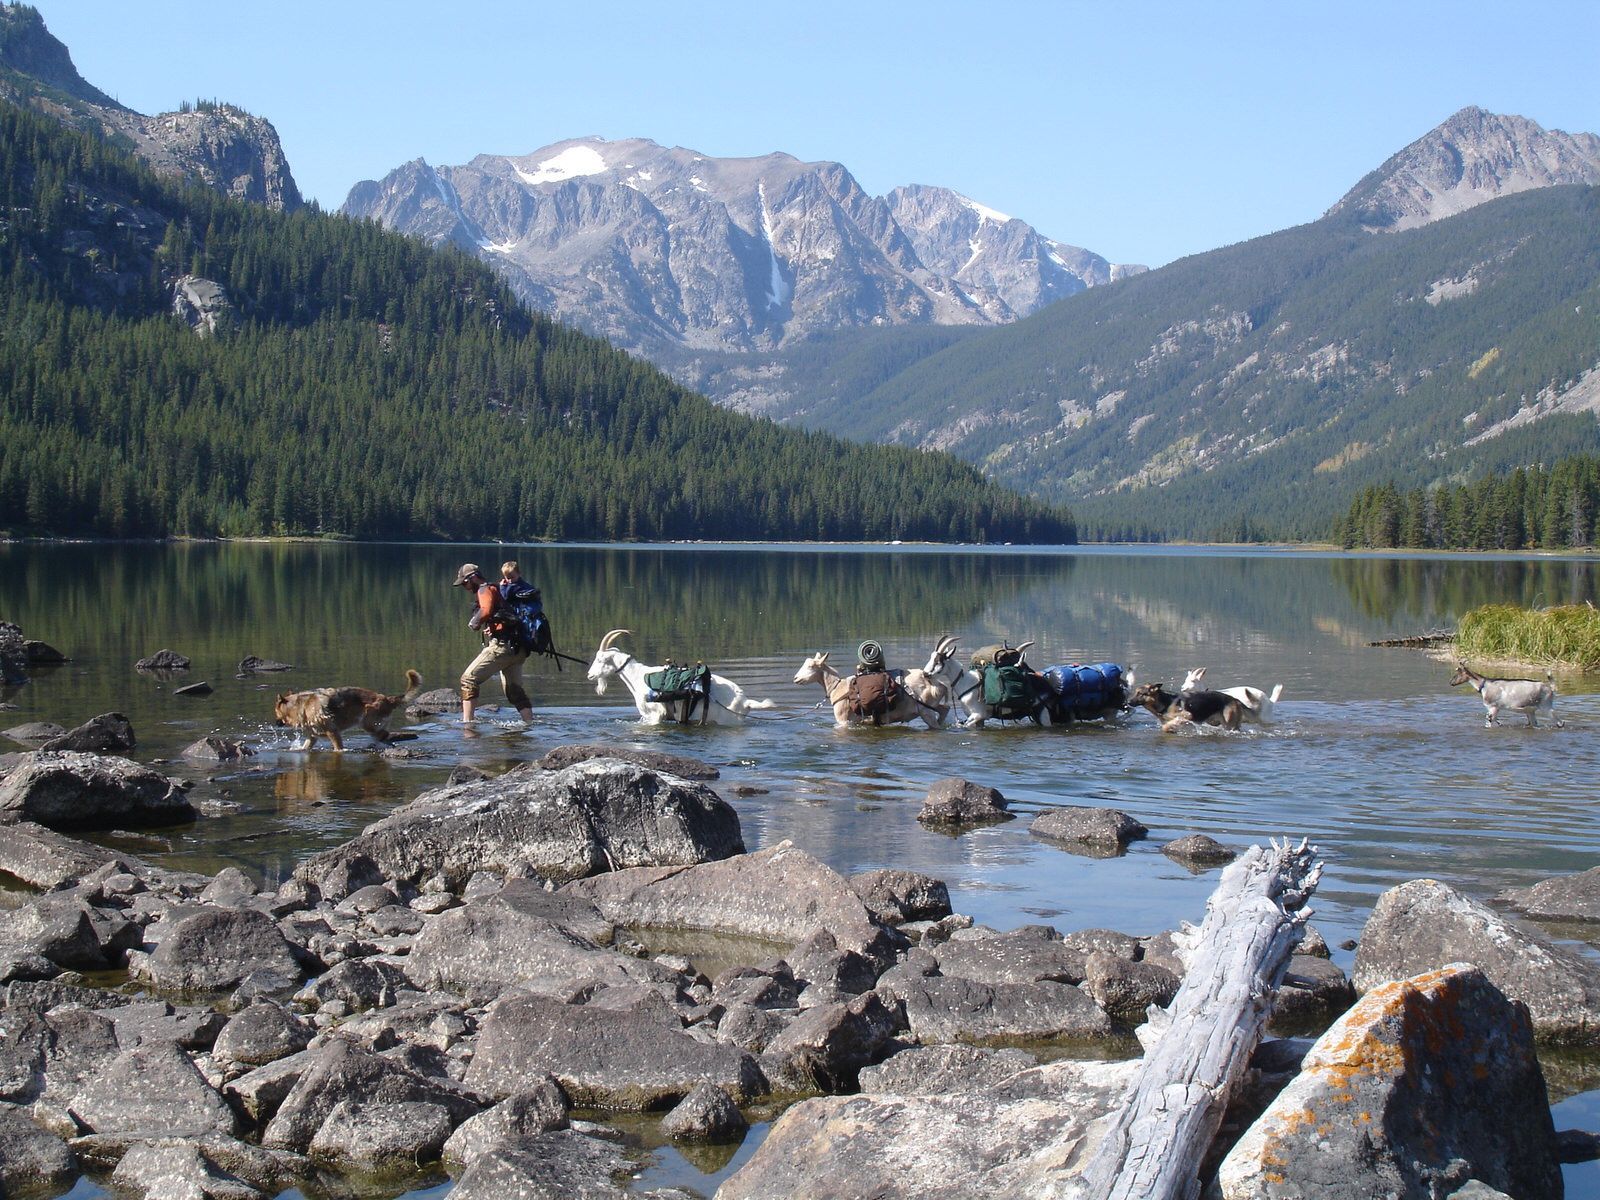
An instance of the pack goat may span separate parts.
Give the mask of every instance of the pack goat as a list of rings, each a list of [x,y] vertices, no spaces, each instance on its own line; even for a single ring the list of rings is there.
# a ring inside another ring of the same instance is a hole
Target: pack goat
[[[1501,708],[1525,713],[1529,727],[1536,727],[1535,713],[1542,710],[1559,728],[1564,724],[1555,718],[1553,705],[1557,692],[1549,673],[1544,681],[1485,677],[1470,670],[1464,661],[1458,661],[1458,666],[1450,680],[1451,687],[1468,682],[1480,696],[1486,710],[1485,728],[1494,727]]]
[[[924,668],[927,677],[945,686],[964,726],[979,728],[993,716],[993,710],[984,701],[984,683],[981,671],[962,665],[955,657],[960,638],[945,634],[939,639]],[[1052,720],[1049,705],[1041,705],[1037,717],[1040,724],[1049,725]],[[1030,640],[1016,648],[1019,662],[1024,652],[1035,643]]]
[[[930,678],[924,670],[891,671],[899,680],[902,689],[891,707],[877,718],[877,724],[897,724],[922,719],[929,729],[944,726],[950,708],[948,688]],[[873,718],[860,716],[853,710],[849,678],[827,663],[828,652],[819,652],[806,658],[794,676],[795,684],[820,684],[832,706],[837,726],[871,723]]]
[[[647,676],[665,668],[640,663],[632,654],[617,648],[615,644],[620,638],[632,635],[627,629],[613,629],[605,635],[587,672],[587,678],[595,682],[597,694],[604,695],[611,679],[620,678],[630,693],[643,723],[657,726],[670,718],[672,712],[667,705],[647,699]],[[712,674],[709,698],[710,703],[706,718],[709,723],[728,725],[741,723],[748,711],[773,709],[773,700],[750,700],[739,685],[717,674]]]
[[[1244,707],[1236,698],[1221,692],[1205,689],[1175,693],[1167,691],[1160,683],[1147,683],[1137,687],[1130,697],[1130,703],[1147,708],[1160,721],[1162,732],[1170,732],[1184,724],[1215,725],[1231,731],[1239,729]]]
[[[1273,710],[1281,695],[1284,686],[1278,683],[1269,693],[1259,688],[1247,686],[1213,689],[1236,700],[1242,705],[1241,717],[1243,721],[1265,725],[1270,723]],[[1207,671],[1204,666],[1189,671],[1180,690],[1180,694],[1187,694],[1200,689],[1200,684]]]

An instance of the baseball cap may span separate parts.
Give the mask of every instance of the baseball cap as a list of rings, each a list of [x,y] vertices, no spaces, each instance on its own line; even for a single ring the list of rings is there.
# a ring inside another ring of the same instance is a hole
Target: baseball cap
[[[462,586],[474,575],[483,575],[478,564],[466,563],[461,566],[457,573],[452,587]]]

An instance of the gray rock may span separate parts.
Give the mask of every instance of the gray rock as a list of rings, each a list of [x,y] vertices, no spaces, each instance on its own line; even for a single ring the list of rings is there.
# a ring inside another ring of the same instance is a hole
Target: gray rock
[[[443,1157],[448,1162],[470,1165],[483,1153],[500,1143],[567,1128],[569,1121],[569,1107],[566,1097],[554,1080],[547,1076],[481,1113],[466,1120],[453,1133],[443,1148]]]
[[[1524,914],[1537,920],[1600,922],[1600,865],[1584,872],[1547,879],[1528,887],[1509,889],[1501,893],[1500,899]]]
[[[225,1086],[225,1092],[254,1123],[263,1124],[270,1120],[299,1081],[319,1059],[308,1050],[286,1056],[229,1081]]]
[[[432,919],[417,938],[407,959],[405,973],[413,985],[424,990],[446,989],[485,1002],[511,987],[562,996],[585,983],[613,984],[646,983],[676,989],[678,975],[661,965],[605,950],[574,933],[559,921],[564,911],[547,903],[542,889],[510,886],[490,898],[448,911]],[[570,900],[566,912],[588,927],[593,907]]]
[[[238,674],[247,675],[258,673],[268,673],[288,671],[294,669],[293,664],[262,658],[252,655],[248,655],[238,663]]]
[[[391,1171],[437,1160],[454,1127],[451,1112],[441,1105],[424,1101],[372,1103],[354,1097],[340,1100],[317,1129],[308,1152],[315,1158],[334,1160],[345,1166],[371,1171]]]
[[[56,1196],[76,1179],[80,1169],[75,1155],[62,1139],[38,1126],[19,1109],[7,1104],[0,1104],[0,1193],[8,1197],[24,1197],[34,1192]]]
[[[1104,852],[1119,852],[1133,840],[1144,837],[1148,832],[1146,827],[1119,810],[1099,807],[1066,806],[1044,810],[1030,824],[1030,834],[1060,842],[1085,846]]]
[[[19,821],[7,826],[0,840],[0,870],[34,887],[51,890],[74,884],[110,864],[117,864],[117,870],[132,873],[142,866],[138,859],[57,833],[33,822]]]
[[[950,915],[952,911],[947,886],[941,881],[917,872],[893,869],[879,869],[852,874],[847,879],[874,918],[884,924],[897,925],[907,921],[937,920]]]
[[[840,992],[854,995],[869,991],[873,988],[879,972],[873,961],[858,953],[840,949],[832,933],[825,929],[818,929],[793,949],[787,960],[794,978],[802,984],[827,986]]]
[[[1083,990],[1113,1018],[1129,1026],[1137,1026],[1145,1021],[1148,1008],[1152,1005],[1163,1008],[1170,1004],[1180,985],[1179,977],[1160,965],[1144,962],[1135,962],[1096,950],[1087,959]]]
[[[632,763],[658,773],[668,774],[691,780],[710,781],[721,777],[717,767],[694,758],[655,751],[587,744],[576,744],[558,747],[548,752],[541,761],[541,766],[548,771],[560,770],[577,763],[599,758],[610,758]]]
[[[720,1040],[739,1047],[753,1054],[762,1054],[771,1042],[784,1029],[784,1021],[767,1009],[747,1003],[736,1003],[727,1007],[717,1025],[717,1035]]]
[[[10,622],[0,621],[0,685],[19,685],[28,682],[26,642],[19,627]]]
[[[118,1194],[152,1200],[265,1200],[264,1193],[220,1167],[207,1156],[199,1143],[187,1139],[168,1138],[137,1143],[130,1147],[112,1174],[111,1181]]]
[[[1326,958],[1297,953],[1291,959],[1284,978],[1274,998],[1271,1031],[1279,1035],[1315,1034],[1323,1031],[1356,1000],[1355,990],[1345,973]]]
[[[741,1140],[749,1126],[736,1105],[722,1089],[708,1083],[698,1085],[663,1118],[660,1129],[663,1135],[675,1141],[734,1142]]]
[[[1507,1194],[1476,1180],[1469,1180],[1465,1185],[1450,1194],[1449,1200],[1516,1200]]]
[[[71,1100],[82,1083],[101,1074],[119,1052],[114,1024],[100,1014],[86,1010],[69,1009],[47,1013],[26,1009],[9,1009],[0,1025],[0,1100],[30,1104],[46,1096],[63,1103]]]
[[[1354,964],[1353,982],[1360,993],[1386,982],[1409,978],[1458,962],[1475,962],[1501,991],[1528,1006],[1536,1038],[1549,1043],[1600,1045],[1600,967],[1551,941],[1538,930],[1507,918],[1435,880],[1414,880],[1382,893],[1363,931]]]
[[[425,922],[420,914],[407,907],[399,905],[390,905],[367,915],[363,924],[375,937],[383,938],[413,937],[424,929]]]
[[[684,1032],[653,1020],[640,1020],[633,1011],[611,1011],[564,1004],[547,997],[513,995],[498,1001],[485,1018],[464,1083],[475,1090],[501,1099],[525,1089],[527,1080],[545,1073],[555,1078],[574,1106],[646,1111],[676,1100],[702,1081],[716,1084],[743,1101],[765,1092],[765,1082],[752,1057],[733,1046],[702,1043]]]
[[[947,778],[935,782],[928,790],[917,821],[932,826],[969,826],[1001,822],[1013,819],[1015,815],[1007,811],[1007,801],[997,789],[976,784],[960,778]]]
[[[11,740],[22,745],[34,748],[63,735],[68,731],[62,726],[49,722],[26,722],[5,730],[5,735]]]
[[[861,1091],[868,1093],[890,1093],[900,1095],[942,1095],[963,1091],[985,1090],[1037,1065],[1033,1056],[1019,1049],[1003,1049],[947,1044],[903,1049],[879,1064],[862,1070],[859,1079]]]
[[[302,865],[296,873],[319,884],[325,895],[341,895],[330,882],[340,865],[356,858],[370,860],[385,878],[418,881],[439,871],[457,888],[476,871],[489,870],[512,875],[535,874],[550,878],[575,878],[610,869],[662,864],[687,865],[742,852],[737,813],[706,787],[612,760],[594,760],[552,773],[530,766],[516,768],[493,780],[431,791],[369,828],[357,838]]]
[[[172,779],[123,758],[67,751],[28,753],[0,782],[0,822],[31,821],[53,828],[114,828],[143,825],[171,825],[195,820],[197,814]]]
[[[257,1001],[230,1019],[217,1038],[213,1050],[214,1059],[225,1066],[233,1068],[255,1068],[274,1062],[305,1049],[314,1033],[311,1026],[279,1005],[266,1001]]]
[[[46,751],[71,751],[100,754],[121,754],[134,750],[137,744],[133,728],[127,717],[120,713],[113,712],[99,715],[71,730],[41,744],[39,749]]]
[[[177,696],[198,697],[213,694],[214,688],[206,681],[199,681],[174,689],[173,694]]]
[[[288,991],[297,985],[306,973],[294,948],[269,916],[254,909],[218,909],[195,912],[178,920],[143,966],[151,985],[164,990],[191,991],[217,991],[234,988],[248,976]]]
[[[855,951],[885,966],[904,939],[875,923],[859,897],[842,876],[786,840],[762,851],[686,868],[639,868],[612,872],[569,884],[562,891],[591,901],[606,918],[620,926],[710,930],[792,945],[804,940],[818,927],[829,929],[841,949]]]
[[[1110,929],[1088,929],[1074,931],[1063,936],[1061,940],[1063,945],[1084,955],[1097,951],[1135,962],[1145,956],[1140,939]]]
[[[1161,848],[1163,854],[1182,863],[1196,867],[1207,867],[1227,864],[1237,857],[1237,853],[1204,834],[1192,834],[1172,841]]]
[[[406,711],[408,716],[414,719],[432,715],[440,715],[460,712],[461,700],[459,691],[454,688],[437,688],[422,692],[411,698]]]
[[[1006,934],[978,939],[949,940],[929,950],[941,975],[970,979],[991,985],[1005,983],[1033,983],[1043,981],[1077,984],[1086,977],[1086,952],[1060,941],[1039,937],[1034,931],[1018,930]]]
[[[236,867],[225,867],[202,891],[199,898],[204,902],[221,907],[236,908],[257,896],[258,890],[249,876]]]
[[[958,1041],[978,1044],[1065,1039],[1081,1040],[1104,1039],[1115,1032],[1110,1018],[1083,990],[1057,982],[984,984],[970,979],[934,977],[897,981],[889,995],[902,1002],[911,1035],[921,1043]]]
[[[69,660],[60,650],[42,640],[28,639],[23,644],[29,666],[50,666],[64,664]]]
[[[450,1193],[452,1200],[626,1200],[632,1194],[615,1180],[637,1169],[615,1144],[569,1128],[498,1143],[482,1151],[459,1177]]]
[[[62,968],[84,970],[102,970],[110,965],[87,906],[72,893],[49,893],[8,912],[0,930],[0,945],[11,955],[38,954]]]
[[[149,1043],[173,1043],[187,1050],[204,1050],[212,1047],[227,1022],[226,1016],[212,1008],[201,1006],[174,1006],[163,1001],[153,1001],[141,998],[128,1004],[111,1009],[106,1014],[115,1026],[117,1043],[124,1049]]]
[[[232,762],[255,755],[256,751],[245,742],[217,735],[208,735],[188,745],[181,753],[182,757],[193,761],[210,762]]]
[[[455,1124],[474,1114],[480,1106],[475,1099],[437,1080],[417,1075],[395,1061],[334,1038],[316,1050],[305,1052],[309,1056],[298,1078],[277,1109],[262,1137],[264,1147],[305,1152],[326,1120],[342,1102],[349,1101],[372,1105],[419,1103],[441,1106]]]
[[[717,1200],[834,1200],[846,1196],[872,1197],[876,1200],[1001,1200],[1058,1194],[1091,1156],[1108,1115],[1120,1101],[1137,1063],[1081,1063],[1062,1061],[1015,1074],[998,1086],[936,1095],[879,1094],[812,1099],[790,1107],[774,1124],[752,1159],[720,1187]]]
[[[396,964],[371,958],[345,960],[308,983],[295,997],[298,1003],[321,1004],[342,1000],[351,1012],[392,1005],[397,991],[408,986],[406,972]]]
[[[823,1004],[805,1010],[768,1044],[763,1061],[780,1064],[783,1081],[792,1090],[840,1091],[854,1088],[860,1070],[885,1056],[891,1040],[904,1026],[896,1012],[885,1005],[878,993],[870,992],[843,1002]]]
[[[192,661],[187,657],[169,649],[162,649],[151,655],[136,662],[135,669],[141,671],[188,670]]]
[[[801,988],[786,963],[778,962],[770,965],[757,967],[743,966],[730,968],[719,974],[713,984],[711,1000],[728,1008],[744,1003],[764,1010],[796,1008]]]
[[[8,984],[0,1001],[0,1007],[33,1009],[40,1013],[46,1013],[57,1007],[68,1006],[97,1010],[125,1006],[131,1002],[131,998],[125,994],[100,988],[80,986],[60,981],[43,981],[25,982],[19,981]]]
[[[1353,1200],[1357,1197],[1448,1195],[1474,1178],[1524,1200],[1562,1195],[1555,1133],[1526,1010],[1506,998],[1476,967],[1458,963],[1414,979],[1377,985],[1308,1052],[1296,1077],[1227,1155],[1217,1175],[1224,1200],[1312,1195],[1326,1200]]]
[[[71,1103],[72,1114],[94,1134],[158,1136],[197,1136],[212,1132],[233,1133],[235,1126],[234,1113],[220,1094],[207,1083],[185,1052],[173,1043],[144,1043],[119,1055],[102,1070],[86,1081]]]

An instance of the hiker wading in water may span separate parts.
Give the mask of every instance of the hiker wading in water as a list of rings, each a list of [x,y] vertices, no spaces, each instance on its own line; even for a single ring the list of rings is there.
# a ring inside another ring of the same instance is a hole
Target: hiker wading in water
[[[525,724],[532,722],[531,701],[521,682],[521,669],[531,650],[522,645],[499,588],[485,578],[477,564],[467,563],[459,569],[453,586],[463,587],[474,593],[476,604],[468,625],[486,639],[483,649],[467,668],[460,679],[463,726],[471,726],[475,719],[476,703],[483,681],[496,672],[500,675],[508,702],[514,706]]]

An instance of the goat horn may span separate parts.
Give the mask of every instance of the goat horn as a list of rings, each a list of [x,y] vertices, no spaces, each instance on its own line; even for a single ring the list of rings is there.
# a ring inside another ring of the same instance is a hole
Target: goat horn
[[[958,637],[951,635],[945,635],[940,638],[936,647],[936,653],[944,656],[948,656],[953,653],[959,641]]]
[[[631,636],[631,631],[626,629],[613,629],[604,636],[599,647],[599,652],[612,648],[617,639],[624,636]]]
[[[1016,648],[1019,658],[1029,648],[1035,645],[1035,640],[1029,640],[1022,643]]]

